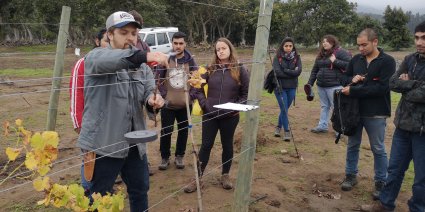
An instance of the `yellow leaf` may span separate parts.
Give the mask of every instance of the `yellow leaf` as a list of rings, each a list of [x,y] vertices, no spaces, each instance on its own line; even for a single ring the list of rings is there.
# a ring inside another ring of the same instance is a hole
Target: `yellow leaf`
[[[55,148],[57,148],[59,142],[58,133],[53,131],[46,131],[42,133],[42,138],[44,142],[46,145],[50,145],[54,147]]]
[[[44,149],[44,144],[41,134],[37,132],[38,133],[36,133],[31,137],[30,144],[31,142],[31,147],[35,149],[42,149],[40,150]]]
[[[17,119],[16,118],[15,123],[18,127],[22,126],[22,120],[21,119]]]
[[[49,181],[49,177],[40,177],[36,178],[33,182],[33,185],[36,191],[41,191],[48,190],[50,187]]]
[[[36,159],[35,158],[34,154],[32,152],[28,152],[30,153],[27,153],[25,161],[25,165],[29,170],[33,170],[37,167],[37,163],[38,164]]]
[[[40,167],[39,167],[37,171],[40,175],[40,176],[44,176],[50,171],[50,167],[48,166],[42,166]]]
[[[11,161],[14,161],[20,153],[22,149],[23,148],[13,148],[7,147],[6,150],[6,155],[9,157],[7,158]]]
[[[47,196],[46,198],[37,202],[37,206],[38,205],[46,204],[47,200]]]
[[[8,121],[5,121],[3,125],[4,131],[4,136],[8,136],[9,134],[9,128],[10,126]]]

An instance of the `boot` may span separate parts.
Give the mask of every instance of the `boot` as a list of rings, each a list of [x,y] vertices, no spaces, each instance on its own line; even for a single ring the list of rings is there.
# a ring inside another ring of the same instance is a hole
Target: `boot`
[[[188,185],[184,188],[184,192],[187,193],[191,193],[196,191],[197,190],[196,179],[192,179],[189,185]],[[199,179],[199,181],[201,189],[203,188],[203,185],[201,179]]]
[[[285,131],[284,134],[283,140],[286,142],[290,142],[292,136],[290,131]]]
[[[280,131],[281,133],[281,128],[280,127],[276,127],[274,134],[275,137],[281,137]]]
[[[174,163],[175,163],[177,169],[184,169],[185,167],[183,159],[183,156],[176,156]]]
[[[385,182],[383,181],[376,181],[375,184],[375,190],[372,195],[373,195],[373,199],[376,200],[380,199],[379,198],[380,193],[385,186]]]
[[[227,190],[229,190],[233,188],[233,186],[230,179],[229,174],[223,174],[221,177],[221,183],[223,188]]]
[[[167,158],[163,158],[161,162],[161,163],[158,168],[160,169],[158,170],[166,170],[168,168],[169,164],[169,159]]]
[[[358,183],[356,177],[356,175],[354,174],[347,174],[346,177],[343,182],[341,186],[341,189],[344,191],[350,191],[352,188],[353,187]]]
[[[395,210],[391,210],[382,205],[381,202],[377,201],[379,202],[373,204],[367,205],[361,205],[361,209],[360,210],[364,212],[392,212]]]

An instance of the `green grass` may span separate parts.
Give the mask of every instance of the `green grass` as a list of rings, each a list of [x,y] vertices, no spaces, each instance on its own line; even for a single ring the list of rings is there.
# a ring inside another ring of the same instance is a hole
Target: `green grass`
[[[56,44],[50,44],[48,45],[39,45],[25,46],[21,46],[7,49],[9,50],[7,51],[18,52],[26,53],[39,52],[55,52],[56,50]]]
[[[404,191],[410,191],[412,187],[414,180],[414,175],[415,177],[414,170],[414,166],[412,161],[409,166],[409,169],[406,171],[402,186],[401,190]]]
[[[24,68],[26,69],[6,69],[0,70],[0,76],[17,77],[51,77],[54,70],[46,68],[38,69],[28,69]]]

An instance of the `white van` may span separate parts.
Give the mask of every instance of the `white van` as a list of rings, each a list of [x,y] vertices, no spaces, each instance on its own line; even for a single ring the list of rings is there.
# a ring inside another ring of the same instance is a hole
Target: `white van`
[[[176,27],[155,27],[153,28],[144,28],[139,31],[139,35],[142,41],[146,42],[152,52],[160,52],[167,53],[171,51],[172,51],[172,38],[174,34],[174,33],[178,32],[178,28]]]

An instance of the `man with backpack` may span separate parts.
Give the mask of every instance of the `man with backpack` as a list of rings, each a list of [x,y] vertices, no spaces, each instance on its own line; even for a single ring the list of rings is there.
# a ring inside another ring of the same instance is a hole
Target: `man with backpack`
[[[414,35],[417,52],[406,56],[404,60],[397,71],[390,80],[390,87],[392,91],[403,94],[396,110],[394,123],[396,127],[393,138],[388,170],[388,177],[385,186],[381,192],[377,203],[372,205],[366,205],[362,206],[362,211],[373,211],[377,212],[390,211],[394,211],[395,207],[395,202],[401,187],[406,170],[408,169],[411,161],[413,158],[415,176],[412,188],[412,196],[408,202],[409,211],[414,212],[421,212],[425,211],[425,131],[424,127],[425,125],[425,21],[416,26]]]
[[[390,117],[391,113],[391,105],[389,83],[390,77],[394,74],[396,65],[393,57],[384,53],[382,49],[378,47],[378,34],[373,30],[368,28],[360,32],[357,38],[357,44],[361,54],[355,55],[349,64],[346,72],[341,79],[344,86],[341,91],[345,95],[358,99],[359,106],[360,120],[354,134],[348,137],[345,174],[346,172],[346,177],[341,186],[342,190],[347,191],[351,190],[357,183],[356,176],[358,172],[358,168],[359,152],[362,139],[363,128],[366,130],[374,157],[375,183],[375,190],[373,193],[373,198],[378,198],[380,192],[384,186],[386,180],[388,160],[384,142],[386,123],[386,118]]]

